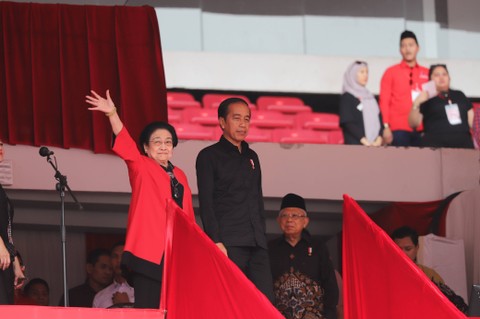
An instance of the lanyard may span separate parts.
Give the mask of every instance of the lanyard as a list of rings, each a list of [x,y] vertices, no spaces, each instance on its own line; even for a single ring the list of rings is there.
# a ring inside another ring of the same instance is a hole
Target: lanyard
[[[452,101],[449,95],[449,92],[441,92],[443,93],[439,93],[438,96],[442,99],[448,101],[448,104],[452,104]]]

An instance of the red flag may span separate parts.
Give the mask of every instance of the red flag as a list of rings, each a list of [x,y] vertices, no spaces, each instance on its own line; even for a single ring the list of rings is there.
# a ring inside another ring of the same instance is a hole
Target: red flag
[[[229,260],[195,223],[177,206],[170,202],[167,219],[166,248],[165,253],[161,308],[166,310],[168,319],[227,319],[243,318],[256,319],[283,319],[283,317],[263,294],[250,281],[233,262]]]
[[[344,309],[345,319],[366,318],[370,319],[431,318],[439,319],[466,318],[440,291],[428,278],[397,246],[384,231],[375,224],[365,213],[352,198],[344,194],[343,217],[343,273]]]

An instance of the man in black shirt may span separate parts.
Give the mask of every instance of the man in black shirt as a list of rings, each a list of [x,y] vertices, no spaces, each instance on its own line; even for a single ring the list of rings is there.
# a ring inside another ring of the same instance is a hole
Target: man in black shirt
[[[196,166],[201,218],[205,232],[217,245],[271,301],[273,301],[273,288],[266,242],[264,213],[260,163],[257,155],[244,140],[248,133],[251,115],[249,106],[243,99],[235,98],[228,98],[221,103],[218,110],[219,123],[224,133],[219,142],[202,150],[197,157]]]
[[[280,312],[288,319],[310,318],[315,319],[326,318],[330,319],[337,318],[336,307],[338,303],[339,293],[334,270],[326,247],[323,243],[313,240],[306,230],[309,221],[304,199],[296,194],[287,194],[282,200],[281,209],[277,220],[283,233],[282,237],[269,242],[269,251],[274,283],[275,305]]]
[[[86,267],[87,278],[86,281],[82,284],[73,288],[69,289],[68,293],[69,297],[69,307],[91,307],[96,293],[105,288],[112,283],[113,277],[113,272],[111,263],[110,252],[105,249],[95,249],[88,253]],[[58,306],[64,306],[64,298],[63,294]]]

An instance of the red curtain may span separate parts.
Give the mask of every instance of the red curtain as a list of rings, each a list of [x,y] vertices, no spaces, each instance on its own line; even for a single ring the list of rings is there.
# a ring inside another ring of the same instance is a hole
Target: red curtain
[[[158,24],[153,7],[107,6],[88,6],[0,2],[0,21],[2,28],[0,35],[0,136],[9,144],[41,145],[88,149],[101,153],[110,152],[112,136],[107,118],[103,114],[88,112],[84,97],[92,89],[103,95],[108,88],[123,120],[133,136],[137,136],[148,122],[167,119],[165,82]]]
[[[446,217],[450,203],[457,196],[462,192],[456,192],[448,196],[443,200],[424,202],[405,202],[393,203],[387,206],[375,213],[370,214],[370,218],[374,221],[390,235],[396,228],[403,226],[408,226],[414,229],[422,236],[431,233],[440,236],[445,236],[446,232]]]
[[[433,217],[442,201],[431,201],[429,202],[411,202],[393,203],[377,212],[369,215],[371,219],[377,223],[384,231],[390,234],[397,228],[403,226],[408,226],[416,230],[421,236],[430,233],[429,229],[432,223]],[[436,235],[445,236],[445,227],[444,223],[441,223],[440,232]]]
[[[266,319],[280,319],[284,318],[269,301],[245,276],[237,266],[224,255],[196,224],[193,220],[189,219],[184,212],[170,201],[168,212],[165,256],[164,259],[165,263],[162,292],[161,309],[167,309],[167,319],[233,319],[237,318]]]
[[[458,310],[405,254],[401,251],[388,235],[373,222],[351,197],[344,195],[343,218],[343,275],[344,311],[345,319],[367,318],[371,319],[430,318],[442,319],[465,318],[465,315]]]

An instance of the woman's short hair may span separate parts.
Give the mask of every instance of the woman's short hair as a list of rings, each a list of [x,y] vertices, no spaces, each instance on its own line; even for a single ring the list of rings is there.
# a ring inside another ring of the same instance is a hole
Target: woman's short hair
[[[159,121],[156,121],[151,123],[146,126],[145,127],[141,133],[139,139],[139,145],[140,149],[144,154],[144,145],[148,145],[152,134],[157,130],[160,129],[164,129],[168,131],[169,131],[172,136],[173,147],[176,147],[178,143],[178,138],[174,127],[168,123]]]

